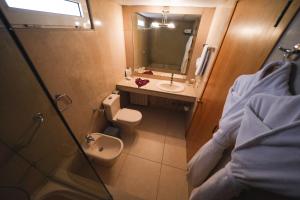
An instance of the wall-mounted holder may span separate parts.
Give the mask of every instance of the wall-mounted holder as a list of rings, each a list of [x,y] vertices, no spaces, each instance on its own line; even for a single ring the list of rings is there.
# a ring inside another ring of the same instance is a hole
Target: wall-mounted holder
[[[70,96],[66,94],[58,94],[54,96],[54,100],[55,100],[57,106],[61,112],[62,112],[68,109],[72,103],[72,100]],[[64,104],[60,104],[59,102],[63,103]]]
[[[93,111],[93,113],[97,112],[104,113],[106,111],[104,109],[100,108],[94,108]]]
[[[298,44],[294,45],[292,49],[285,48],[283,47],[279,47],[279,51],[280,49],[283,53],[284,59],[293,60],[295,60],[299,58],[300,52],[300,43],[296,43]]]
[[[215,50],[215,47],[208,47],[208,50],[212,52]],[[204,46],[209,45],[205,43],[204,45],[203,43],[203,47],[206,47]]]

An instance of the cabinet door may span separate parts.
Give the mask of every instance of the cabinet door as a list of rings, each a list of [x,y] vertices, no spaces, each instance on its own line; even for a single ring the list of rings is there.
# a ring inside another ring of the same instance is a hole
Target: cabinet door
[[[226,34],[206,87],[196,110],[187,134],[187,153],[188,159],[206,142],[210,139],[213,133],[216,129],[220,118],[228,90],[238,76],[244,74],[254,73],[259,69],[286,27],[299,8],[300,1],[298,0],[292,2],[285,13],[283,12],[289,0],[240,0],[237,4],[232,18]],[[279,21],[278,18],[282,14],[284,15]],[[279,23],[275,26],[277,20]]]

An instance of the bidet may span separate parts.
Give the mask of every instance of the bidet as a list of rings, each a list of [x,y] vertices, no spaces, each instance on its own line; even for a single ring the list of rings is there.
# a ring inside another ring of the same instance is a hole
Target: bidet
[[[113,165],[116,160],[120,155],[122,151],[124,146],[122,141],[118,138],[100,133],[92,133],[88,135],[88,140],[84,143],[83,148],[83,149],[88,156],[93,160],[97,162],[98,164],[106,166],[110,166]]]

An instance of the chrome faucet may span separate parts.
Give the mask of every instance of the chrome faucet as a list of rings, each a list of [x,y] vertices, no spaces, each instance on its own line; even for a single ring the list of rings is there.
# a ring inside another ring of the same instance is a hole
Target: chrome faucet
[[[90,135],[86,135],[85,138],[87,144],[88,144],[93,141],[95,141],[95,139]]]
[[[171,73],[170,85],[174,84],[173,83],[173,81],[174,73]]]

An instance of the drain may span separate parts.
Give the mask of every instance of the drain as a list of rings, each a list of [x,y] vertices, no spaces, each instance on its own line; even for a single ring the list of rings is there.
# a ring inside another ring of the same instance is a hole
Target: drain
[[[104,150],[104,148],[103,147],[99,147],[98,150],[100,152]]]

